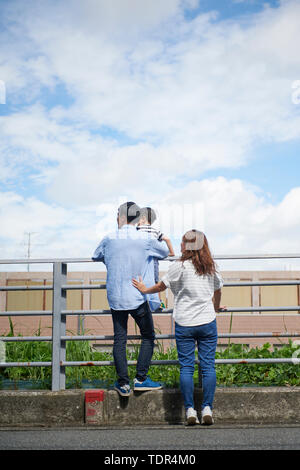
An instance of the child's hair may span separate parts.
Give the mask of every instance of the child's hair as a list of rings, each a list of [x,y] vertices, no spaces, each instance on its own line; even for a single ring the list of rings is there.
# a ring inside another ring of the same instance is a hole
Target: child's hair
[[[185,244],[185,250],[182,254],[181,259],[182,262],[189,259],[191,260],[196,270],[197,274],[202,275],[209,274],[211,275],[215,273],[216,267],[209,248],[208,244],[207,239],[203,232],[194,229],[185,233],[183,237],[183,241]]]
[[[149,207],[144,207],[140,209],[140,217],[145,217],[150,225],[152,225],[156,219],[157,218],[156,215],[155,211]]]

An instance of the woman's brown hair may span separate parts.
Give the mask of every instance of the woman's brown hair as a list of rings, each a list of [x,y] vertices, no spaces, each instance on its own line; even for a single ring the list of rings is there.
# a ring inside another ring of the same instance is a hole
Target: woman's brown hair
[[[189,259],[191,260],[195,268],[197,274],[202,275],[209,274],[211,275],[215,273],[216,269],[215,264],[210,251],[207,240],[206,236],[201,232],[197,230],[193,229],[185,233],[183,237],[183,241],[185,245],[185,250],[182,254],[180,259],[182,262]]]

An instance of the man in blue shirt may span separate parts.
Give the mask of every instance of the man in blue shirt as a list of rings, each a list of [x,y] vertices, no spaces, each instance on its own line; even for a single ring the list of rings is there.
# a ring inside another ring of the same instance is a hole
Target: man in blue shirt
[[[118,227],[117,231],[104,237],[94,252],[92,259],[96,261],[102,261],[107,267],[107,279],[106,283],[108,303],[111,309],[114,331],[114,340],[113,353],[118,379],[115,384],[115,388],[121,396],[130,396],[130,389],[126,354],[127,334],[127,326],[129,314],[133,317],[139,327],[142,338],[140,351],[136,368],[136,377],[134,381],[134,390],[144,391],[149,390],[157,390],[161,388],[160,384],[151,380],[147,375],[153,353],[155,336],[151,309],[155,310],[160,304],[158,294],[145,295],[140,293],[132,284],[132,278],[139,279],[140,275],[147,287],[154,284],[154,268],[153,257],[163,259],[168,256],[169,250],[165,242],[157,240],[152,234],[136,230],[135,225],[139,219],[140,209],[134,202],[126,202],[119,207],[117,219]]]

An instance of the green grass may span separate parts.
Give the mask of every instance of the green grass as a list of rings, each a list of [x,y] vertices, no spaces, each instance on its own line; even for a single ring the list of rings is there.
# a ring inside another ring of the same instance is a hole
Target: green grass
[[[217,378],[218,385],[231,386],[243,386],[247,385],[266,386],[300,386],[300,364],[296,365],[292,363],[270,364],[265,364],[221,364],[216,366]],[[292,344],[294,343],[289,339],[289,343],[277,348],[271,349],[270,343],[265,343],[261,348],[249,348],[241,344],[232,344],[221,353],[217,352],[215,357],[218,359],[240,358],[244,359],[267,358],[291,358],[298,348]]]
[[[288,364],[216,364],[217,386],[300,386],[300,365]],[[116,379],[115,366],[77,366],[75,367],[66,367],[66,378],[67,388],[82,388],[86,382],[91,384],[94,380],[103,387],[111,387]],[[271,349],[271,345],[267,343],[259,348],[249,348],[244,345],[229,343],[226,349],[216,353],[216,359],[239,358],[247,359],[252,358],[267,358],[292,357],[297,350],[291,340],[280,348]],[[6,362],[51,361],[51,342],[34,341],[32,342],[6,342]],[[4,387],[3,382],[8,379],[16,383],[21,380],[39,384],[40,388],[51,389],[51,367],[8,367],[0,370],[0,388]],[[113,361],[112,353],[96,351],[92,349],[90,342],[86,341],[66,341],[66,361]],[[149,374],[153,380],[162,381],[166,387],[179,387],[179,366],[167,365],[158,366],[154,365],[150,369]],[[169,348],[165,352],[159,342],[158,349],[154,352],[153,360],[177,360],[177,348]],[[136,360],[140,346],[136,345],[126,353],[129,360]],[[129,376],[132,381],[135,374],[135,366],[129,366]],[[194,381],[198,384],[198,367],[195,367]],[[13,336],[13,325],[11,330],[7,336]],[[40,336],[38,330],[35,335]]]

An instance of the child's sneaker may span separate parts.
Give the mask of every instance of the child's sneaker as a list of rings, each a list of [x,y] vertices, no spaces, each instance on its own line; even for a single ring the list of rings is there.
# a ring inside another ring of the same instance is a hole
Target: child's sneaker
[[[126,397],[130,396],[131,391],[129,383],[122,386],[117,382],[115,382],[114,386],[114,390],[116,390],[121,396]]]
[[[164,303],[161,301],[160,306],[154,311],[157,312],[162,312],[164,308],[165,309],[166,308]]]
[[[201,412],[201,424],[208,425],[212,425],[214,422],[212,415],[212,411],[210,407],[208,406],[206,406]]]
[[[199,424],[199,421],[196,410],[191,407],[187,409],[186,414],[186,424],[188,425],[192,425]]]
[[[152,381],[150,377],[147,377],[143,382],[139,381],[135,378],[134,381],[134,391],[141,391],[158,390],[162,388],[162,385],[158,382],[156,382]]]

